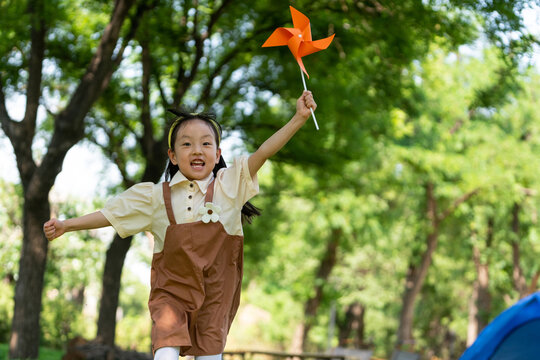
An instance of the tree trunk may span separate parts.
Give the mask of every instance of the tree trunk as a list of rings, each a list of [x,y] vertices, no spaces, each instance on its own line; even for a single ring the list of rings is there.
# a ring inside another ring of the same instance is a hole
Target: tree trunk
[[[469,302],[468,319],[467,338],[466,343],[467,347],[471,346],[476,339],[479,332],[478,315],[478,291],[479,285],[477,279],[473,284],[473,290]],[[479,251],[474,246],[473,250],[473,254]],[[476,254],[472,256],[476,259]]]
[[[406,285],[402,301],[403,305],[400,317],[400,324],[398,330],[398,345],[404,347],[414,345],[414,339],[412,334],[415,303],[416,298],[420,292],[428,272],[429,267],[431,263],[433,254],[437,246],[438,234],[437,232],[432,232],[426,237],[427,247],[422,256],[420,267],[410,263],[406,279]]]
[[[291,346],[291,352],[300,353],[305,350],[306,342],[308,335],[314,321],[318,309],[322,300],[323,294],[323,288],[331,272],[337,261],[337,251],[342,234],[342,229],[332,229],[331,236],[327,244],[325,253],[317,272],[315,283],[315,295],[308,300],[304,307],[304,322],[297,327]]]
[[[352,348],[359,349],[366,346],[364,337],[365,327],[364,316],[365,318],[365,307],[357,301],[352,304],[350,304],[345,315],[345,319],[341,324],[339,334],[339,346],[345,348]]]
[[[132,237],[123,239],[116,233],[106,253],[106,258],[102,281],[102,290],[97,327],[97,339],[104,344],[112,348],[115,343],[116,313],[118,305],[122,271],[126,255],[131,245]]]
[[[41,311],[42,301],[41,295],[43,287],[45,269],[48,247],[48,242],[43,234],[42,225],[48,218],[50,213],[47,192],[42,191],[43,182],[35,176],[36,165],[32,156],[31,144],[34,136],[41,89],[42,67],[45,49],[45,38],[46,34],[45,21],[40,14],[43,10],[43,1],[28,1],[28,11],[31,15],[31,39],[30,60],[28,68],[28,84],[25,114],[23,120],[19,123],[14,122],[5,115],[2,119],[2,125],[13,146],[24,192],[23,219],[23,241],[19,266],[19,274],[15,289],[14,303],[14,311],[11,330],[9,354],[10,358],[30,358],[34,359],[38,358],[40,331],[39,316]],[[6,100],[2,93],[2,101]]]
[[[426,216],[430,224],[430,231],[426,237],[426,248],[421,258],[420,265],[417,265],[415,259],[411,259],[408,270],[403,298],[403,303],[397,337],[397,343],[398,347],[413,347],[414,343],[414,339],[412,333],[415,301],[424,283],[429,267],[431,263],[433,254],[437,246],[440,224],[457,209],[459,205],[465,202],[478,192],[478,188],[471,191],[454,200],[452,204],[441,213],[439,214],[437,208],[437,202],[434,192],[434,184],[430,182],[424,185],[426,197]]]
[[[477,248],[477,252],[475,255],[475,263],[477,267],[478,279],[478,311],[477,316],[478,332],[482,331],[488,323],[491,310],[491,295],[489,289],[489,264],[490,266],[489,256],[486,256],[485,262],[481,262],[481,255]],[[489,251],[493,242],[494,226],[494,219],[490,217],[488,220],[486,243],[486,250]]]
[[[488,271],[489,267],[489,262],[483,263],[480,260],[480,252],[478,248],[474,246],[473,254],[477,275],[477,279],[474,283],[473,288],[473,293],[470,300],[469,307],[469,319],[467,339],[467,346],[470,346],[476,339],[478,335],[487,324],[491,306],[491,296],[488,289],[489,281],[489,275]]]
[[[434,184],[428,183],[425,187],[426,192],[427,210],[427,216],[430,221],[431,230],[426,239],[426,248],[421,259],[420,265],[418,266],[412,262],[409,264],[409,268],[406,279],[406,284],[402,302],[403,306],[401,311],[397,342],[399,346],[411,346],[415,343],[412,333],[415,301],[421,289],[427,275],[428,269],[431,263],[433,254],[437,246],[439,223],[437,216],[437,205],[434,193]]]
[[[477,246],[473,246],[473,259],[477,275],[477,278],[473,286],[473,292],[469,304],[469,319],[467,339],[467,346],[470,346],[476,339],[478,335],[488,323],[491,306],[491,295],[489,291],[489,268],[490,260],[487,254],[483,263],[480,250]],[[492,245],[494,229],[494,221],[491,216],[488,220],[486,242],[486,250],[489,251]]]
[[[38,167],[32,156],[32,145],[35,133],[37,115],[41,94],[42,63],[44,59],[46,31],[43,16],[43,2],[38,0],[29,1],[28,11],[31,15],[31,46],[29,59],[25,114],[22,122],[16,122],[9,118],[6,108],[4,90],[0,87],[0,119],[3,129],[13,146],[24,193],[23,220],[23,239],[18,278],[15,291],[15,301],[10,340],[9,358],[37,359],[39,350],[40,330],[39,321],[42,303],[41,298],[48,247],[48,243],[43,234],[43,223],[50,217],[50,206],[48,202],[48,194],[61,168],[67,151],[83,137],[84,118],[92,105],[106,86],[115,67],[121,58],[123,50],[118,52],[118,57],[114,58],[114,52],[122,24],[134,0],[117,0],[111,20],[104,33],[95,55],[65,109],[55,117],[54,131],[46,153]]]
[[[515,203],[512,210],[512,230],[515,236],[511,243],[512,248],[513,271],[512,275],[514,287],[519,294],[520,299],[524,297],[528,294],[528,287],[524,276],[523,271],[520,265],[520,223],[519,214],[521,207],[519,204]]]
[[[40,320],[39,315],[41,311],[42,303],[41,293],[43,288],[45,268],[48,248],[48,242],[43,234],[42,225],[49,217],[50,209],[46,197],[38,201],[34,199],[25,199],[23,217],[23,243],[20,262],[19,277],[16,284],[15,291],[14,313],[11,331],[10,346],[10,358],[38,359],[38,355],[40,336]]]

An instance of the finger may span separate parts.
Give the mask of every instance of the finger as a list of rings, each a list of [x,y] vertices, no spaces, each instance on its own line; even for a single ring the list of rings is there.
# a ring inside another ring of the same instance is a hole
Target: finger
[[[49,227],[54,226],[55,222],[56,224],[56,219],[53,218],[53,219],[48,220],[44,225],[44,227]]]

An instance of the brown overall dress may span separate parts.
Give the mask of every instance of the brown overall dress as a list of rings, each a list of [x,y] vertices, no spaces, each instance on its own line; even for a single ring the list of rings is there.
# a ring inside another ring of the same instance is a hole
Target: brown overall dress
[[[153,352],[162,347],[169,346],[180,346],[180,355],[215,355],[223,352],[228,332],[239,305],[243,267],[243,236],[228,235],[220,221],[205,223],[199,221],[176,225],[171,203],[171,192],[168,181],[163,186],[163,193],[166,210],[170,224],[167,228],[163,250],[153,255],[151,271],[151,288],[149,300],[149,308],[152,320],[152,329],[151,336]],[[214,179],[207,189],[205,202],[213,202]]]

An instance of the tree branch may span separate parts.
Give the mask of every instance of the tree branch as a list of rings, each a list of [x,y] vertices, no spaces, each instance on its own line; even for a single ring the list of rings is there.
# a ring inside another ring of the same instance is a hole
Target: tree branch
[[[209,77],[207,81],[206,85],[201,94],[198,104],[207,102],[206,99],[210,98],[210,94],[212,87],[214,79],[218,76],[223,68],[240,54],[251,51],[250,47],[246,47],[246,43],[254,39],[261,34],[267,32],[274,27],[269,27],[267,28],[261,28],[254,32],[249,36],[245,38],[238,42],[236,46],[224,56],[221,59],[219,63],[212,72]]]
[[[192,36],[195,42],[195,56],[191,67],[189,71],[189,75],[186,77],[180,65],[179,73],[177,77],[178,82],[173,100],[173,106],[178,106],[187,91],[191,85],[197,74],[201,59],[204,55],[204,41],[212,35],[213,27],[222,15],[225,9],[233,1],[229,0],[225,0],[211,15],[207,28],[204,34],[201,34],[199,30],[199,11],[196,9],[193,22],[194,24]],[[198,1],[195,1],[195,8],[197,7]]]
[[[57,174],[61,171],[61,167],[67,151],[84,136],[84,119],[91,107],[101,94],[111,75],[114,70],[115,59],[113,57],[114,50],[118,42],[120,31],[130,9],[133,5],[135,0],[116,0],[114,9],[109,23],[104,31],[97,50],[65,109],[58,114],[55,119],[55,129],[46,154],[38,171],[39,173],[40,185],[34,191],[48,191],[53,184]]]
[[[151,68],[152,64],[150,55],[149,42],[145,40],[140,42],[142,49],[142,56],[141,60],[143,72],[141,84],[142,90],[142,94],[141,113],[140,117],[143,125],[143,135],[139,140],[142,146],[142,150],[145,155],[149,155],[153,149],[154,135],[150,112],[150,86]]]
[[[43,3],[38,0],[28,2],[28,11],[30,14],[31,27],[30,34],[31,41],[30,56],[28,67],[28,80],[27,85],[25,113],[22,121],[18,123],[12,122],[7,124],[9,135],[16,157],[17,165],[23,186],[27,189],[36,169],[36,165],[32,153],[32,144],[35,133],[37,114],[41,93],[42,71],[42,66],[45,50],[45,39],[46,33],[45,22],[43,16]]]
[[[477,193],[479,192],[480,188],[477,188],[463,195],[455,200],[454,201],[443,213],[438,216],[438,221],[441,222],[455,211],[457,207],[468,200]]]
[[[434,185],[432,182],[428,182],[425,186],[426,195],[427,209],[427,216],[431,223],[435,229],[440,221],[438,217],[437,216],[437,202],[435,198],[434,191]]]
[[[0,72],[0,123],[4,132],[8,138],[12,141],[12,132],[13,120],[11,119],[7,110],[4,89],[4,84],[3,79]]]
[[[161,83],[160,78],[161,77],[159,71],[155,66],[152,71],[153,71],[153,76],[155,77],[156,81],[156,85],[158,88],[163,105],[163,108],[167,109],[167,108],[171,107],[171,102],[168,101],[167,96],[163,87]]]
[[[534,274],[529,287],[528,292],[530,294],[534,293],[537,289],[538,287],[538,283],[540,276],[540,270]]]
[[[27,133],[25,137],[33,139],[35,128],[38,108],[41,95],[42,67],[45,49],[45,36],[46,32],[45,21],[43,15],[43,4],[39,1],[31,1],[28,5],[28,10],[31,14],[31,44],[30,57],[28,71],[28,81],[27,86],[25,115],[23,120]]]
[[[122,45],[115,57],[114,61],[115,67],[119,66],[123,58],[123,54],[129,43],[134,37],[146,12],[155,8],[158,4],[159,0],[153,0],[149,1],[144,1],[140,3],[136,10],[134,15],[130,19],[131,25],[125,37],[123,38]],[[112,76],[112,70],[110,74]]]
[[[214,26],[222,15],[226,7],[230,5],[232,2],[232,0],[223,0],[220,7],[219,7],[212,13],[208,24],[208,28],[207,33],[212,33],[213,26]]]

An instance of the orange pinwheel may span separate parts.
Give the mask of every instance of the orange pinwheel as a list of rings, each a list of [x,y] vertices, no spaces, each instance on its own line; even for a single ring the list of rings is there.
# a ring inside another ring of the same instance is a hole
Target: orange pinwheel
[[[302,71],[309,77],[302,60],[302,57],[325,49],[329,46],[333,39],[335,34],[323,39],[312,41],[312,38],[309,19],[303,14],[291,6],[290,7],[294,28],[288,28],[280,27],[275,30],[262,46],[263,47],[282,46],[287,45],[298,63]]]

